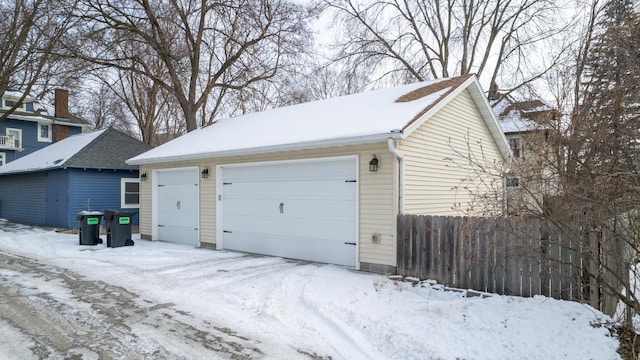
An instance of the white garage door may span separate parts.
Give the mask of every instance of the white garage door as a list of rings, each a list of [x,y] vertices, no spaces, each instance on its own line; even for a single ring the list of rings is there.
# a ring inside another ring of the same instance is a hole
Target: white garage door
[[[357,236],[356,219],[356,159],[349,158],[304,162],[293,162],[246,166],[231,166],[222,168],[222,212],[223,248],[283,257],[352,266],[356,266],[356,240]]]
[[[189,244],[198,246],[198,201],[199,197],[198,184],[198,168],[183,168],[181,169],[162,170],[157,172],[156,190],[157,194],[155,203],[157,207],[157,236],[158,240]]]

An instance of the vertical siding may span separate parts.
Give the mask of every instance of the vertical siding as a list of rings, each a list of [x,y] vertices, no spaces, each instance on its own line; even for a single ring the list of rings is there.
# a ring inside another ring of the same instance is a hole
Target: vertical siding
[[[447,215],[458,215],[464,212],[478,210],[474,208],[477,195],[491,190],[480,181],[495,181],[494,186],[501,186],[502,180],[480,172],[478,168],[470,165],[468,157],[470,152],[476,161],[484,162],[489,168],[494,170],[502,164],[502,158],[499,151],[467,90],[465,90],[398,145],[399,149],[405,154],[405,213],[412,214]]]
[[[394,190],[394,182],[397,176],[397,163],[384,143],[355,147],[351,146],[329,149],[309,150],[249,156],[228,157],[208,160],[177,162],[141,166],[139,171],[147,173],[147,180],[141,183],[140,233],[146,238],[151,238],[152,230],[152,171],[167,168],[195,166],[209,168],[209,178],[200,180],[200,242],[206,244],[216,244],[216,205],[217,201],[216,186],[216,165],[316,158],[338,156],[357,155],[359,166],[359,209],[358,239],[359,249],[359,262],[396,266],[396,236],[397,194]],[[380,162],[379,172],[369,172],[368,164],[375,153]],[[374,233],[382,235],[380,243],[372,243],[372,237]]]
[[[116,171],[112,170],[76,169],[68,169],[69,175],[69,209],[68,213],[70,214],[69,227],[74,228],[79,226],[75,216],[79,211],[88,210],[88,204],[90,204],[90,208],[95,211],[114,210],[136,211],[138,213],[139,209],[132,208],[124,209],[121,208],[121,178],[138,178],[138,171],[120,170]],[[137,215],[132,219],[134,224],[139,224],[139,216]]]
[[[0,218],[28,223],[44,225],[46,221],[46,182],[47,178],[45,172],[40,172],[36,173],[0,176]]]

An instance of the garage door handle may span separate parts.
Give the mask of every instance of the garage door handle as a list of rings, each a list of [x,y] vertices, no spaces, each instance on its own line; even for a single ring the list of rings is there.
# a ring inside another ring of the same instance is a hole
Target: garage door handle
[[[284,203],[281,202],[279,206],[279,209],[281,214],[284,213]]]
[[[355,247],[356,243],[354,242],[346,242],[343,244],[348,245],[354,245]]]

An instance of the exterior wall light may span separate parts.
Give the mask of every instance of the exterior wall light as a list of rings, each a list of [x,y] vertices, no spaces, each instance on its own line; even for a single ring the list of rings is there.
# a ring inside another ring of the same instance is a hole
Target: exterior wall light
[[[201,172],[201,177],[204,178],[208,178],[209,176],[209,170],[206,166]]]
[[[376,156],[375,153],[372,157],[371,161],[369,163],[369,171],[372,172],[377,172],[378,170],[379,161]]]
[[[140,180],[142,181],[146,181],[147,179],[147,174],[146,172],[142,172],[141,174],[140,172]]]

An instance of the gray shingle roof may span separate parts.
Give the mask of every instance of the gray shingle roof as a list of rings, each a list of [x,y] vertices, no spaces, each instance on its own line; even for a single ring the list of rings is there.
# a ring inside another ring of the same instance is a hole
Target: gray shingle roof
[[[99,136],[65,162],[63,166],[73,168],[126,169],[137,169],[138,166],[129,165],[125,163],[126,160],[149,150],[150,146],[142,142],[112,128],[107,128],[104,133]]]
[[[151,147],[138,140],[116,130],[112,128],[74,135],[6,164],[0,167],[0,175],[40,171],[57,168],[111,169],[134,170],[138,167],[127,164],[125,160],[149,150]]]

